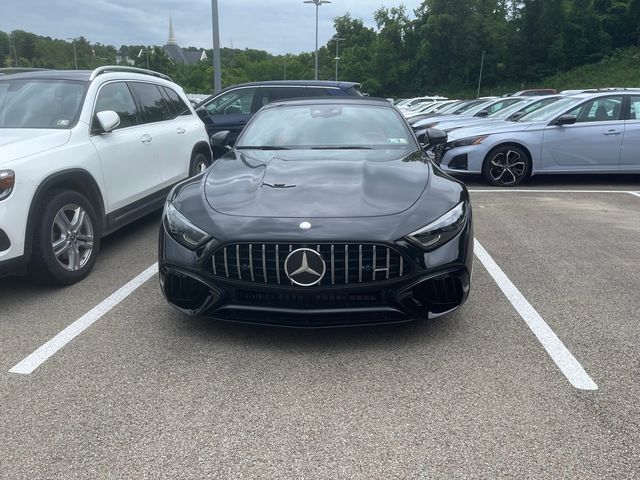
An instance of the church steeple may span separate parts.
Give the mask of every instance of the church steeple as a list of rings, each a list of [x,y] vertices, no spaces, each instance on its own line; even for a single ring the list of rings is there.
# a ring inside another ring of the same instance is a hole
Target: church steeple
[[[177,43],[172,23],[172,19],[170,15],[169,26],[169,37],[167,43],[169,45],[177,45]]]

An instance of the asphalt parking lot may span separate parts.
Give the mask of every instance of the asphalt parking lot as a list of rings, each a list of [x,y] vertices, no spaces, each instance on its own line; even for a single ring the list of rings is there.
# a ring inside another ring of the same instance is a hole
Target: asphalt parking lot
[[[94,273],[82,283],[63,289],[36,287],[21,279],[0,279],[0,478],[337,478],[640,478],[640,192],[640,176],[582,177],[535,178],[517,190],[495,190],[472,178],[468,183],[472,192],[477,250],[471,297],[459,311],[436,321],[373,328],[303,331],[226,324],[186,318],[164,302],[154,272],[159,214],[149,216],[106,239]],[[64,330],[80,319],[78,331]],[[126,284],[146,271],[137,284]]]

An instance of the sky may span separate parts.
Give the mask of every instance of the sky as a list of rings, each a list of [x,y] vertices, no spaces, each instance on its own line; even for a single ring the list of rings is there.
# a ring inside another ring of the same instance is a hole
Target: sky
[[[167,41],[169,16],[172,17],[177,40],[180,45],[211,48],[211,0],[48,0],[0,0],[0,31],[24,30],[45,36],[62,39],[83,36],[93,43],[97,42],[118,47],[123,44],[162,45]],[[302,0],[218,0],[219,6],[221,45],[226,47],[262,49],[274,54],[295,53],[315,50],[315,5],[302,4]],[[404,4],[410,16],[421,0],[332,0],[331,4],[322,5],[319,9],[319,44],[324,45],[333,35],[333,18],[349,13],[355,18],[360,18],[369,26],[374,27],[373,13],[381,5],[388,7]]]

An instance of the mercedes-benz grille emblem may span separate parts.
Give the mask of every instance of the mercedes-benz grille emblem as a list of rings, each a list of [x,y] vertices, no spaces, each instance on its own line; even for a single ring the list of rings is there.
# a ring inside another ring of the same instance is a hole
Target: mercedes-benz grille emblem
[[[326,272],[326,265],[324,260],[320,254],[314,250],[306,248],[302,248],[293,251],[288,255],[285,261],[284,266],[285,271],[289,279],[295,284],[299,286],[307,287],[315,285],[321,281]]]

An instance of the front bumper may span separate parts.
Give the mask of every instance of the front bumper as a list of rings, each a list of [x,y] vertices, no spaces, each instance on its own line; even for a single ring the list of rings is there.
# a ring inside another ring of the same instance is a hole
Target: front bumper
[[[487,151],[482,144],[452,148],[446,145],[442,147],[442,151],[434,153],[434,162],[439,165],[442,170],[448,173],[467,173],[478,174],[482,173],[482,167]]]
[[[278,286],[263,282],[256,270],[255,281],[241,280],[214,274],[211,268],[212,253],[220,252],[224,245],[216,245],[198,254],[183,247],[166,233],[163,225],[160,229],[159,256],[160,285],[163,293],[171,305],[189,315],[205,316],[227,321],[304,328],[310,328],[398,323],[439,317],[460,307],[469,295],[473,253],[473,234],[470,214],[467,223],[459,235],[433,252],[427,253],[408,244],[388,246],[394,249],[399,249],[411,264],[411,273],[400,277],[373,282],[341,284],[330,282],[323,286],[297,287],[284,282]],[[321,248],[316,244],[308,243],[309,248]],[[304,245],[295,242],[297,247]]]

